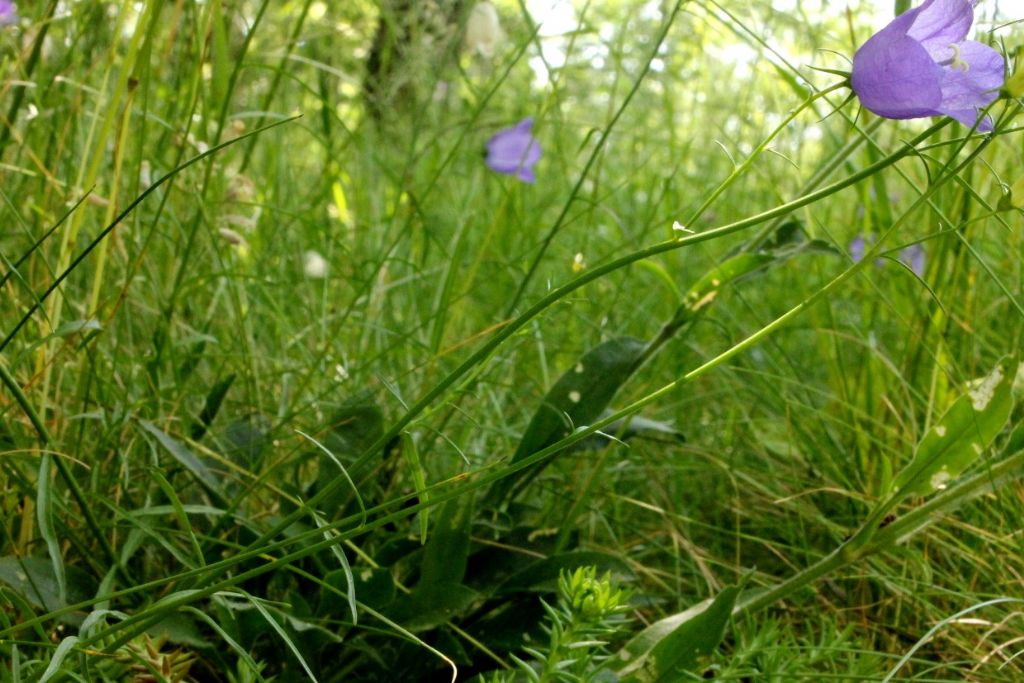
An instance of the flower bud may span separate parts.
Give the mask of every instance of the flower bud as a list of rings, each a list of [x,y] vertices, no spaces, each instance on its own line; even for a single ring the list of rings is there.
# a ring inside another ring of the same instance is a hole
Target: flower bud
[[[488,58],[493,56],[497,46],[503,38],[503,32],[501,27],[498,13],[493,4],[485,0],[476,4],[472,9],[466,25],[465,42],[468,49]]]

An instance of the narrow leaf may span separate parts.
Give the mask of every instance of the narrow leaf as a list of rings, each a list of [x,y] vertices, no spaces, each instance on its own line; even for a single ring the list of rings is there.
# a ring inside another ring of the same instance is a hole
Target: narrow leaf
[[[46,683],[52,679],[57,675],[64,660],[78,642],[79,638],[72,635],[64,638],[57,647],[47,667],[38,681],[38,683]]]
[[[218,413],[225,398],[236,377],[235,373],[230,375],[215,384],[207,396],[198,421],[192,427],[191,437],[195,442],[202,438]]]
[[[47,453],[42,456],[38,473],[36,511],[40,534],[43,538],[50,557],[58,592],[59,603],[66,604],[67,600],[67,589],[64,565],[59,542],[56,535],[53,519],[54,517],[52,493],[53,478],[51,474],[52,460],[53,456]]]
[[[401,451],[410,469],[413,482],[422,503],[429,503],[429,495],[427,491],[426,475],[419,456],[415,441],[410,433],[403,431],[401,435]],[[429,507],[421,509],[417,516],[420,527],[420,544],[425,544],[427,539],[429,520]]]
[[[208,493],[217,505],[228,507],[226,500],[220,489],[220,484],[217,478],[209,468],[190,450],[183,444],[148,421],[140,420],[139,425],[159,442],[175,460],[189,471]]]
[[[74,320],[62,324],[52,333],[52,337],[61,338],[72,336],[80,333],[100,331],[102,327],[99,321],[92,319],[86,319],[82,320]]]

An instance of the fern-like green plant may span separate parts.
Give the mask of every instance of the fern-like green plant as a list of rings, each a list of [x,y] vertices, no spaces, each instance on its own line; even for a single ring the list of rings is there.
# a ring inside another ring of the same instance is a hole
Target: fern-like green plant
[[[623,628],[627,621],[625,613],[628,609],[626,593],[614,583],[609,572],[598,578],[596,567],[588,566],[560,573],[556,605],[552,606],[541,600],[547,616],[543,628],[548,637],[546,645],[524,649],[530,660],[510,655],[519,667],[517,672],[497,672],[481,679],[485,683],[510,683],[524,680],[533,683],[582,683],[602,680],[602,665],[609,655],[606,646]]]

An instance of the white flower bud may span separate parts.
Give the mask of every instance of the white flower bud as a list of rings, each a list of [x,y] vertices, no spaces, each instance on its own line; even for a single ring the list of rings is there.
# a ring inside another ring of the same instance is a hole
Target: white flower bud
[[[469,50],[477,52],[483,56],[489,58],[493,56],[497,46],[504,37],[497,11],[493,4],[485,0],[474,5],[467,22],[465,38],[466,45]]]
[[[306,276],[312,279],[321,279],[326,276],[328,268],[328,264],[325,258],[317,251],[309,250],[304,253],[303,258],[303,266]]]

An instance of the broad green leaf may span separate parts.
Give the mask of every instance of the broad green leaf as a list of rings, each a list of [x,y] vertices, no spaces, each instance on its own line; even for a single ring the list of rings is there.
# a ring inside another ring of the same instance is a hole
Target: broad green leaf
[[[548,392],[531,420],[511,461],[514,464],[562,439],[577,427],[590,424],[600,416],[620,387],[633,373],[647,344],[635,338],[622,337],[603,342],[588,352],[563,375]],[[496,483],[489,499],[498,506],[521,480],[530,481],[543,467],[542,463],[502,478]]]
[[[361,455],[384,434],[384,414],[369,394],[362,392],[351,398],[331,417],[328,432],[323,436],[322,444],[343,463],[348,465]],[[325,454],[321,459],[315,490],[320,491],[328,487],[339,476],[337,463],[328,462],[329,458]],[[320,507],[330,518],[351,495],[344,487],[336,487],[333,492],[321,502]],[[352,480],[359,481],[365,475],[365,471],[349,471]],[[373,499],[373,490],[361,490],[361,494]]]
[[[479,594],[462,584],[431,583],[419,586],[410,594],[396,601],[394,605],[385,615],[411,632],[418,632],[435,628],[466,613],[479,602]]]
[[[685,679],[685,673],[693,670],[702,658],[710,655],[720,644],[740,590],[737,586],[729,586],[711,601],[654,623],[629,642],[612,660],[610,664],[624,683],[672,683]]]
[[[258,414],[254,414],[230,422],[219,431],[216,446],[220,453],[251,471],[258,470],[258,463],[263,453],[270,442],[269,434],[271,425],[266,417]]]
[[[432,584],[461,584],[466,572],[470,545],[470,534],[472,518],[472,507],[470,498],[450,500],[442,506],[434,529],[424,550],[420,579],[417,589]]]
[[[198,625],[193,618],[182,612],[174,612],[164,616],[160,621],[148,628],[146,632],[154,638],[163,638],[173,643],[199,649],[210,647],[211,643],[201,631]]]
[[[941,418],[927,432],[918,445],[913,460],[895,478],[892,491],[901,498],[912,495],[923,496],[944,488],[979,457],[1006,424],[1013,406],[1012,385],[1019,368],[1016,357],[1003,360],[987,377],[977,380],[967,392],[957,399]]]
[[[355,591],[359,598],[359,603],[378,610],[386,607],[395,600],[396,590],[394,579],[390,570],[386,568],[369,568],[363,567],[355,571]],[[344,570],[339,569],[328,572],[323,579],[324,584],[321,588],[316,614],[321,617],[341,614],[343,606],[348,608],[348,601],[338,599],[348,594],[348,578]]]
[[[296,658],[310,680],[316,683],[318,680],[303,655],[299,648],[283,627],[271,613],[269,609],[264,605],[262,600],[244,592],[245,596],[276,633]]]
[[[226,500],[220,489],[220,482],[211,470],[190,450],[183,444],[148,421],[140,420],[139,425],[159,442],[176,461],[188,470],[207,492],[218,506],[229,507]]]
[[[88,575],[72,566],[66,567],[66,600],[62,599],[52,564],[40,557],[25,557],[5,556],[0,558],[0,582],[5,583],[35,607],[50,612],[87,599],[95,592],[95,584]]]
[[[664,342],[703,314],[725,286],[774,262],[779,262],[795,253],[791,234],[778,250],[740,253],[729,258],[703,276],[689,289],[671,322],[667,324],[649,345],[635,338],[623,337],[609,340],[592,349],[564,374],[549,391],[531,420],[511,461],[514,464],[557,442],[579,427],[591,424],[601,416],[619,389],[651,354],[661,347]],[[549,463],[550,459],[500,479],[492,489],[489,499],[494,506],[502,506],[510,494],[514,495]]]
[[[244,648],[231,637],[218,621],[207,614],[191,606],[184,606],[182,609],[191,613],[206,623],[211,629],[215,631],[222,640],[227,643],[232,650],[248,668],[248,672],[258,681],[263,682],[265,681],[260,672],[264,666],[258,664]]]

